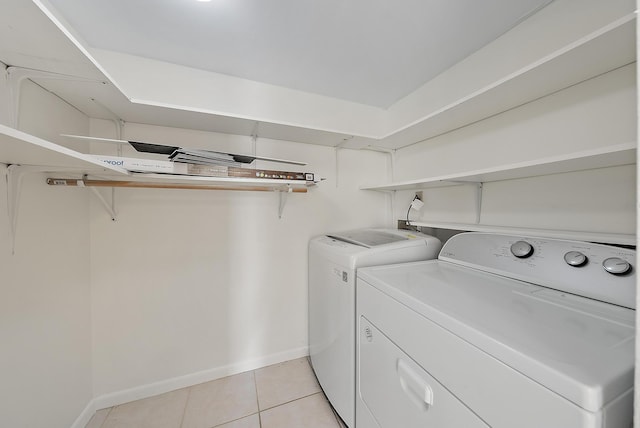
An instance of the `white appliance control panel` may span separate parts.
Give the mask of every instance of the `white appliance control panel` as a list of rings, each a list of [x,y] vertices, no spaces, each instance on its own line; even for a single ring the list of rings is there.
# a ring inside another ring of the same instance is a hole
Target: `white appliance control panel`
[[[440,253],[439,259],[445,261],[529,282],[561,291],[635,309],[635,250],[587,242],[469,232],[456,235],[446,242]]]

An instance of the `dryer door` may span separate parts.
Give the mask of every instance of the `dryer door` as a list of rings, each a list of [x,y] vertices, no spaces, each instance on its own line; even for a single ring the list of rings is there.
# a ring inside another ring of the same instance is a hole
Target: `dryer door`
[[[358,399],[356,406],[356,419],[358,428],[423,428],[427,427],[442,428],[490,428],[484,422],[398,347],[368,320],[362,316],[359,321]]]

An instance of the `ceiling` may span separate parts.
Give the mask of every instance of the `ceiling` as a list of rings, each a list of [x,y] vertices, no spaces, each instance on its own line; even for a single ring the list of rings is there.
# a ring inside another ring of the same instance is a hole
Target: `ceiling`
[[[48,0],[90,46],[159,60],[383,108],[388,107],[446,69],[504,33],[547,1],[543,0],[349,0],[214,0],[207,2],[192,0],[113,0],[105,1],[67,0]]]
[[[24,67],[86,78],[66,80],[32,76],[32,80],[60,96],[90,116],[248,135],[256,130],[256,123],[272,137],[333,145],[350,138],[353,133],[336,131],[318,126],[313,135],[306,136],[309,130],[293,121],[260,120],[238,111],[204,111],[193,106],[150,105],[133,99],[112,75],[108,60],[101,64],[98,53],[125,54],[127,58],[137,58],[209,72],[246,82],[269,85],[273,94],[287,90],[311,100],[339,102],[348,107],[383,112],[441,73],[492,41],[547,4],[551,0],[388,0],[214,0],[207,2],[192,0],[120,0],[98,1],[76,0],[3,0],[0,22],[0,61],[11,66]]]

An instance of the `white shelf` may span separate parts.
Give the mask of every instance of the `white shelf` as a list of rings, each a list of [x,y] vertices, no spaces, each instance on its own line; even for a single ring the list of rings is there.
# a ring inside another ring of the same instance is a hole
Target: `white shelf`
[[[362,187],[363,190],[390,191],[403,190],[414,190],[506,180],[618,166],[636,164],[637,143],[626,143],[607,147],[583,151],[570,154],[545,158],[498,167],[440,176],[373,186]],[[585,231],[569,231],[496,226],[470,223],[466,224],[438,222],[411,221],[412,225],[424,227],[470,231],[501,233],[528,236],[534,236],[625,245],[636,245],[636,235],[589,232]],[[476,215],[480,219],[481,201],[481,188],[478,189],[480,193],[477,199]]]
[[[580,39],[557,50],[546,56],[471,93],[437,109],[394,133],[383,138],[382,145],[388,148],[400,148],[433,137],[511,109],[563,89],[636,61],[636,21],[635,12],[623,17]]]
[[[83,154],[10,127],[0,124],[0,163],[11,165],[47,167],[53,171],[71,169],[81,170],[87,172],[99,172],[109,171],[117,173],[127,175],[128,171],[122,168],[109,165],[99,161],[88,155]]]
[[[450,223],[438,222],[411,221],[411,225],[415,226],[466,231],[470,231],[499,233],[523,236],[531,236],[582,241],[624,245],[636,245],[636,239],[635,235],[580,231],[568,231],[514,227],[510,227],[476,224]]]
[[[263,190],[284,191],[305,189],[316,184],[308,181],[241,178],[227,178],[140,173],[131,172],[123,168],[113,166],[100,161],[89,155],[81,153],[4,125],[0,124],[0,163],[8,165],[16,165],[32,167],[39,167],[40,171],[61,172],[75,171],[103,178],[109,181],[125,180],[140,183],[145,182],[161,184],[177,184],[207,186],[211,188],[217,184],[221,188],[244,190]]]
[[[397,190],[411,190],[450,186],[468,183],[481,183],[538,176],[616,166],[636,164],[636,143],[625,143],[602,148],[589,150],[558,156],[511,164],[503,166],[447,175],[431,177],[415,180],[361,187],[362,190],[392,191]]]

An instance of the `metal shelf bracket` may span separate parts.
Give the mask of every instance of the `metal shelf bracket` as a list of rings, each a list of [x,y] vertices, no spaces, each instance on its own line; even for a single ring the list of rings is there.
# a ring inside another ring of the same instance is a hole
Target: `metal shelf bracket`
[[[12,126],[17,129],[19,128],[19,119],[20,99],[22,84],[25,80],[35,78],[57,80],[62,80],[78,82],[86,82],[106,84],[106,82],[99,80],[63,74],[15,66],[9,66],[6,70],[6,76],[9,88],[12,118]]]
[[[468,181],[454,180],[446,180],[447,182],[460,184],[467,185],[472,185],[476,187],[475,200],[475,224],[480,224],[481,218],[482,207],[483,189],[483,182]]]

